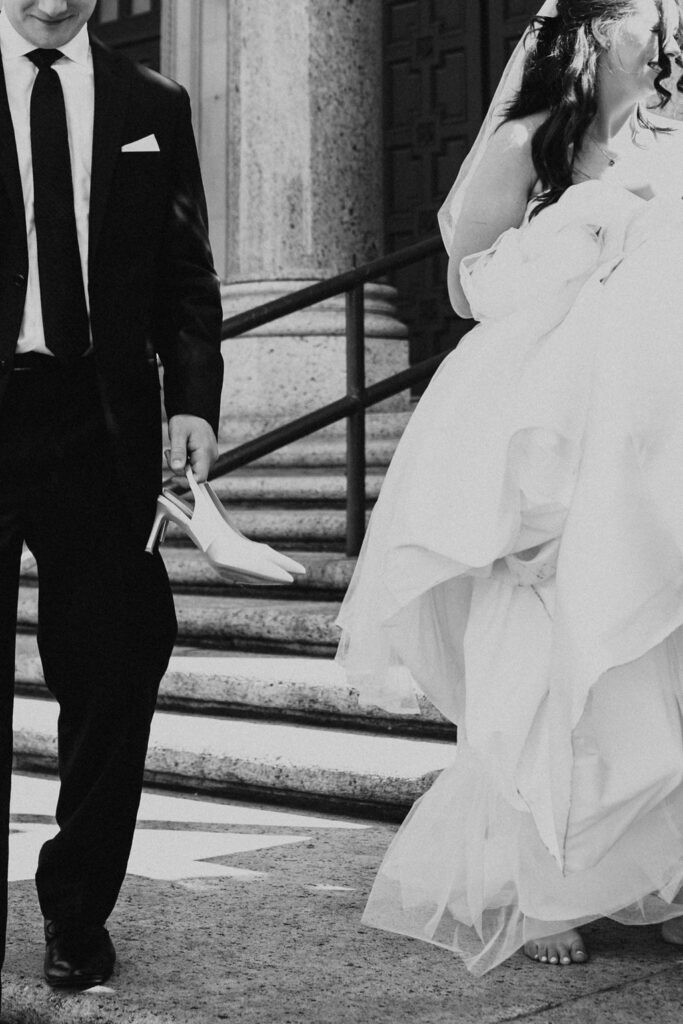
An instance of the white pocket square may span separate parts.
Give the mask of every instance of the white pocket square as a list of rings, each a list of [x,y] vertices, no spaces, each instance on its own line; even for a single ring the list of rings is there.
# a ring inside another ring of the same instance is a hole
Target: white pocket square
[[[154,134],[151,134],[138,140],[126,144],[121,147],[121,152],[159,152],[160,148]]]

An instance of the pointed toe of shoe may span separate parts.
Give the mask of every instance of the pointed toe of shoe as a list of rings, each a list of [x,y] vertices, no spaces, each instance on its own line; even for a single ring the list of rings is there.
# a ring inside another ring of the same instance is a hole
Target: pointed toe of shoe
[[[265,544],[247,539],[239,535],[221,533],[207,549],[205,553],[211,566],[224,578],[235,582],[263,584],[293,583],[293,575],[283,565],[278,553]]]
[[[249,539],[231,524],[227,511],[208,483],[199,484],[188,466],[187,473],[188,483],[194,497],[194,508],[189,507],[172,494],[166,492],[157,500],[163,514],[177,523],[204,554],[212,568],[222,577],[231,582],[249,584],[288,584],[293,582],[294,575],[305,574],[305,568],[297,562],[281,554],[263,543]]]
[[[281,553],[272,548],[268,547],[268,552],[272,562],[287,572],[293,575],[306,575],[307,571],[303,565],[290,557]]]

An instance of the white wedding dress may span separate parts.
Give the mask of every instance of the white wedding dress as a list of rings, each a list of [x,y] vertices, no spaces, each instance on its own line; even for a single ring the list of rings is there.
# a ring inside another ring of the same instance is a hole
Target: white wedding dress
[[[340,619],[344,634],[339,654],[363,700],[389,707],[415,707],[415,682],[459,728],[455,761],[416,804],[390,847],[371,894],[363,922],[453,949],[479,975],[502,961],[527,941],[604,916],[635,925],[658,922],[683,914],[683,330],[683,203],[677,194],[646,201],[617,186],[591,181],[572,186],[557,204],[503,234],[490,250],[464,260],[461,277],[478,325],[445,360],[416,409],[389,470]]]

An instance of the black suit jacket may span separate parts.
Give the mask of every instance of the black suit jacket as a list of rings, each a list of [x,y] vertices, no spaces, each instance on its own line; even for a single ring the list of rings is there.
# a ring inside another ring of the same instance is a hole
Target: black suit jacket
[[[223,368],[220,347],[221,301],[208,238],[206,206],[191,123],[189,97],[180,86],[93,41],[95,105],[89,236],[89,296],[93,350],[104,411],[134,527],[142,536],[148,530],[161,480],[161,421],[156,354],[163,362],[166,414],[183,413],[202,417],[217,429]],[[0,72],[0,402],[9,376],[21,324],[26,292],[28,261],[24,205],[4,75]],[[154,134],[160,152],[120,152],[123,145]]]

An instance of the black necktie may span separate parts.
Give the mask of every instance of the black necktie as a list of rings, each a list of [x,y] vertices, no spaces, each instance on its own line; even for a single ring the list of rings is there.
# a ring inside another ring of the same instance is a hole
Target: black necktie
[[[65,362],[83,355],[89,346],[89,325],[76,227],[66,113],[60,77],[51,65],[63,54],[55,49],[37,49],[26,55],[38,68],[31,96],[30,112],[31,142],[34,189],[34,212],[37,241],[41,304],[46,346],[57,358]]]

